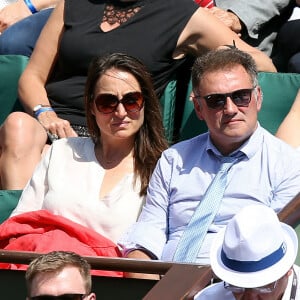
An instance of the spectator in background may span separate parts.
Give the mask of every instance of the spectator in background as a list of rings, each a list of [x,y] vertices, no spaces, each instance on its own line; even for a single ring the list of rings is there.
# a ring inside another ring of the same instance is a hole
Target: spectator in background
[[[256,0],[252,1],[244,0],[215,0],[215,7],[208,9],[212,13],[222,21],[235,32],[240,35],[240,38],[250,45],[259,49],[265,53],[274,60],[276,67],[281,67],[282,59],[280,51],[276,46],[276,41],[277,33],[290,16],[295,5],[294,0],[270,0],[264,1]]]
[[[194,214],[199,213],[195,221],[208,219],[205,223],[194,227],[199,232],[198,228],[207,228],[199,241],[193,234],[191,243],[187,250],[193,249],[192,244],[197,246],[194,257],[190,258],[185,251],[179,261],[209,264],[209,253],[212,240],[218,231],[225,226],[241,208],[254,203],[260,203],[270,207],[278,212],[298,194],[300,183],[300,156],[298,152],[262,128],[257,121],[257,116],[262,104],[262,93],[258,83],[255,63],[249,54],[237,49],[224,49],[210,52],[197,58],[192,69],[193,100],[195,111],[199,119],[204,120],[209,128],[208,132],[174,145],[163,152],[154,171],[149,184],[145,205],[137,222],[119,242],[123,249],[124,256],[129,258],[158,259],[168,261],[177,260],[178,246]],[[214,189],[212,194],[221,196],[213,212],[207,212],[214,202],[206,197],[214,184],[214,180],[222,174],[227,174],[227,183],[221,186],[226,189],[221,193]],[[226,172],[221,169],[225,160],[232,160],[236,162]],[[134,274],[128,274],[128,276],[141,276]]]
[[[300,89],[299,89],[293,104],[292,105],[289,112],[280,125],[276,133],[276,136],[283,140],[292,146],[300,150],[300,129],[299,131],[300,125]]]
[[[288,22],[283,25],[278,34],[277,42],[278,44],[278,51],[280,52],[283,62],[283,67],[284,67],[283,71],[295,73],[300,73],[300,41],[299,37],[300,29],[300,0],[296,0],[297,7],[295,7],[292,15]]]
[[[25,275],[27,290],[27,295],[26,300],[68,299],[69,300],[96,300],[96,294],[91,292],[92,282],[90,266],[85,259],[73,252],[61,251],[54,251],[39,256],[30,263]]]
[[[190,0],[173,0],[169,1],[153,0],[100,2],[80,0],[64,0],[57,5],[43,30],[28,64],[20,79],[19,92],[22,103],[27,113],[13,113],[6,120],[0,130],[0,180],[2,189],[23,189],[40,159],[47,141],[47,132],[53,136],[61,138],[87,134],[83,104],[83,96],[88,64],[93,56],[114,52],[122,52],[137,58],[145,64],[152,77],[157,95],[161,96],[167,83],[176,76],[177,72],[190,58],[225,45],[232,45],[234,41],[236,46],[252,55],[261,71],[277,71],[270,59],[262,52],[248,45],[216,18]]]
[[[194,297],[195,300],[247,300],[286,300],[291,299],[296,300],[300,300],[299,271],[299,267],[294,264],[296,259],[298,248],[298,242],[297,235],[294,229],[287,224],[279,222],[277,215],[272,209],[266,206],[258,205],[251,205],[244,208],[233,217],[224,230],[218,233],[211,247],[210,255],[211,267],[217,278],[221,279],[222,281],[207,287]]]
[[[42,29],[52,11],[50,7],[54,7],[59,0],[32,0],[21,0],[4,2],[0,0],[0,55],[11,54],[15,54],[27,56],[30,56]]]

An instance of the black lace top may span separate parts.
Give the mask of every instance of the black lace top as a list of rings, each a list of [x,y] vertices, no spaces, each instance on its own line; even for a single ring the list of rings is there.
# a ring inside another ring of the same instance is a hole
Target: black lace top
[[[112,2],[105,5],[102,22],[106,22],[112,25],[116,23],[121,24],[125,22],[130,18],[134,16],[141,8],[143,5],[143,1],[129,2],[124,2],[112,1]]]
[[[120,2],[116,1],[105,2],[101,0],[65,0],[64,18],[65,28],[59,49],[58,58],[54,71],[46,88],[51,104],[55,109],[60,117],[69,120],[72,124],[85,125],[84,100],[84,89],[88,66],[93,56],[116,52],[122,52],[140,59],[146,66],[152,75],[156,91],[159,97],[170,79],[185,61],[186,59],[174,60],[172,56],[180,34],[194,12],[199,8],[192,0],[145,0],[125,3],[119,6]],[[100,26],[104,19],[110,22],[120,22],[119,26],[111,30],[104,32]]]

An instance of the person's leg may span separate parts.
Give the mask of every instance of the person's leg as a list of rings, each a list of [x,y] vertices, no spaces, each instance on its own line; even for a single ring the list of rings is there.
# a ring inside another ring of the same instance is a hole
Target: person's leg
[[[19,55],[30,56],[42,29],[53,9],[51,8],[43,10],[24,19],[16,23],[5,30],[0,36],[0,55],[11,54]]]
[[[299,131],[300,125],[300,88],[299,90],[296,97],[294,102],[289,112],[279,127],[276,136],[289,144],[297,149],[300,145],[300,129]]]
[[[18,112],[14,112],[8,116],[0,129],[0,167],[1,189],[19,190],[24,188],[27,182],[32,176],[34,169],[41,158],[41,154],[45,146],[47,139],[47,135],[43,127],[32,117],[26,113]]]

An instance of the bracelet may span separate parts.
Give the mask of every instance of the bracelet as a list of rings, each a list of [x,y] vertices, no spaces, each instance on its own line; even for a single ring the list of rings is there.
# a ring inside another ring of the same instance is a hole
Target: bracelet
[[[38,11],[32,3],[31,0],[24,0],[25,3],[28,8],[31,12],[33,14],[37,13]]]
[[[34,111],[34,115],[36,119],[37,119],[40,114],[47,111],[51,111],[54,112],[54,109],[51,107],[42,107],[38,109],[39,110]]]

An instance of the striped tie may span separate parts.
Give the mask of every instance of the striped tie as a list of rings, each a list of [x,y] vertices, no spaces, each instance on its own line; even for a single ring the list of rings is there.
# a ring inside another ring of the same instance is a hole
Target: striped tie
[[[173,260],[180,262],[187,262],[192,263],[196,261],[197,255],[200,249],[207,231],[219,209],[220,204],[223,197],[227,181],[227,176],[229,168],[240,158],[238,157],[221,157],[221,166],[218,172],[208,188],[202,200],[198,205],[178,244]]]

